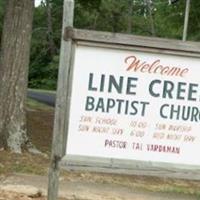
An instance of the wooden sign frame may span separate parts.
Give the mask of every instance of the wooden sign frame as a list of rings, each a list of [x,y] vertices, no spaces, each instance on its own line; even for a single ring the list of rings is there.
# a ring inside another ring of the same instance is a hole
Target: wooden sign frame
[[[131,174],[146,175],[161,176],[192,179],[200,180],[200,166],[176,165],[172,164],[123,160],[123,162],[118,159],[109,159],[73,156],[65,156],[69,118],[70,98],[71,96],[73,65],[75,45],[79,44],[84,46],[101,47],[129,50],[135,50],[145,52],[169,54],[170,55],[176,55],[200,58],[200,43],[194,42],[184,42],[177,40],[172,40],[123,34],[94,31],[75,29],[73,27],[74,5],[74,0],[64,0],[64,9],[62,37],[60,57],[59,72],[56,106],[55,115],[53,135],[53,140],[51,162],[49,174],[48,200],[56,200],[58,195],[58,188],[60,165],[68,169],[88,170],[105,172]]]
[[[64,40],[67,41],[72,38],[72,53],[71,57],[72,59],[70,72],[73,72],[73,66],[74,50],[76,45],[86,46],[93,47],[99,47],[115,49],[126,50],[132,50],[142,52],[156,53],[163,54],[185,56],[189,57],[200,58],[200,44],[195,42],[183,42],[176,40],[162,39],[158,38],[146,37],[122,34],[105,32],[74,29],[70,27],[65,28]],[[88,170],[93,171],[114,173],[133,174],[150,175],[155,176],[168,177],[190,179],[200,180],[200,166],[196,166],[177,164],[164,163],[160,162],[124,160],[116,159],[101,158],[97,157],[79,156],[65,155],[62,160],[61,165],[64,169],[81,170]],[[66,152],[67,130],[65,131],[64,136],[63,152]],[[71,93],[71,85],[70,83],[68,88],[69,94],[68,98],[70,101]],[[69,78],[69,82],[72,83],[72,73],[70,73]]]

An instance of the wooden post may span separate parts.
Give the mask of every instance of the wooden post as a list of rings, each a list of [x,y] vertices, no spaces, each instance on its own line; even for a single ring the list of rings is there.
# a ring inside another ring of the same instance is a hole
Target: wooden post
[[[184,25],[183,36],[182,40],[185,42],[187,38],[188,26],[189,19],[190,5],[190,0],[186,0],[185,16]]]
[[[56,106],[54,124],[53,136],[52,149],[51,162],[49,170],[48,196],[48,200],[56,200],[58,196],[59,180],[60,162],[63,156],[64,152],[63,138],[66,133],[66,115],[68,108],[68,97],[69,83],[68,85],[69,72],[71,61],[72,41],[73,40],[69,38],[66,42],[64,39],[65,27],[73,27],[74,11],[74,0],[64,0],[63,19],[62,35],[60,55],[59,68],[58,82],[57,91]],[[68,90],[65,89],[68,88]]]

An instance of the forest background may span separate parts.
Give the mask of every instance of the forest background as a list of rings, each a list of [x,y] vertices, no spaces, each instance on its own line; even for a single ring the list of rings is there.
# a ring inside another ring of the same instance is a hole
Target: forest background
[[[115,32],[146,36],[160,37],[181,40],[183,32],[185,7],[185,0],[180,0],[170,5],[168,0],[85,0],[75,0],[75,17],[74,26],[78,28],[103,31]],[[61,36],[63,0],[43,0],[39,6],[35,7],[34,14],[30,64],[29,71],[29,87],[52,90],[56,89]],[[200,0],[191,0],[188,34],[187,40],[192,41],[200,41]],[[6,0],[0,0],[0,39],[1,37],[3,20],[5,9],[5,4]]]

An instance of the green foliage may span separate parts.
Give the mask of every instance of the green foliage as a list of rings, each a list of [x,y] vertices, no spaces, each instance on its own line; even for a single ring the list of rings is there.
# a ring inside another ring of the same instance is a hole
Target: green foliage
[[[34,88],[52,89],[56,89],[57,76],[58,68],[58,61],[59,57],[56,54],[52,59],[49,53],[48,39],[47,34],[47,14],[46,5],[42,3],[42,5],[36,8],[35,9],[34,19],[33,24],[32,45],[31,52],[31,57],[29,75],[29,87]],[[61,25],[62,19],[62,15],[61,8],[62,10],[61,1],[52,1],[52,16],[53,30],[55,30],[53,33],[53,38],[58,49],[60,45]]]
[[[200,1],[198,0],[195,0],[191,1],[191,9],[189,23],[189,31],[188,36],[189,34],[189,40],[198,41],[200,41],[200,20],[199,22],[200,16],[200,9],[199,11],[200,5]]]
[[[173,5],[161,4],[160,5],[156,7],[156,12],[154,12],[154,16],[156,28],[157,36],[160,37],[173,38],[180,39],[182,38],[183,26],[184,18],[185,4],[183,4],[183,1]]]
[[[131,32],[134,34],[148,36],[152,35],[151,30],[151,23],[149,13],[146,5],[143,0],[132,1],[128,0],[75,0],[75,18],[74,23],[77,28],[89,29],[105,31],[126,33],[128,25],[131,19]],[[48,49],[48,44],[46,32],[47,28],[46,19],[46,8],[44,3],[43,5],[35,9],[35,13],[34,24],[31,59],[30,75],[29,77],[30,81],[29,83],[30,87],[50,89],[54,89],[56,87],[56,83],[58,63],[58,54],[52,59],[49,58]],[[161,37],[181,39],[182,37],[185,7],[185,0],[169,6],[167,0],[153,0],[151,6],[152,17],[156,34],[157,37]],[[52,8],[53,38],[59,50],[62,21],[62,8],[63,0],[51,0]],[[194,40],[200,40],[200,35],[199,28],[200,24],[198,19],[200,14],[199,8],[200,4],[200,0],[193,0],[191,4],[189,35],[189,39]],[[130,17],[130,8],[132,12]]]
[[[185,1],[180,0],[176,3],[172,5],[168,5],[168,0],[152,0],[152,4],[150,5],[151,13],[149,11],[145,0],[133,0],[135,1],[127,0],[75,0],[75,16],[74,23],[76,28],[89,29],[104,31],[127,33],[127,32],[138,35],[151,36],[152,34],[152,25],[155,30],[155,36],[158,37],[180,39],[182,38],[184,19],[185,5]],[[62,24],[63,0],[49,0],[51,4],[52,23],[53,33],[53,39],[58,50],[56,54],[52,57],[50,57],[47,30],[47,9],[45,3],[46,0],[43,1],[42,5],[36,8],[34,17],[32,41],[29,80],[29,86],[35,88],[56,89],[58,63]],[[192,0],[191,5],[188,35],[188,40],[199,41],[200,39],[200,24],[199,20],[200,16],[200,0]],[[3,15],[5,8],[5,4],[6,0],[0,0],[0,32],[2,28]]]
[[[33,66],[30,68],[29,77],[29,87],[31,88],[35,88],[50,89],[54,90],[56,89],[57,79],[58,70],[59,56],[55,56],[52,61],[47,64],[48,65],[44,65],[41,67],[37,67],[38,65]]]
[[[127,23],[126,15],[128,8],[128,1],[121,0],[115,1],[117,0],[102,0],[100,11],[101,15],[99,17],[99,21],[98,30],[104,30],[112,32],[125,32]]]
[[[0,33],[2,32],[3,24],[3,19],[5,11],[5,2],[7,1],[4,0],[0,0]],[[0,35],[0,42],[1,40],[1,34]]]

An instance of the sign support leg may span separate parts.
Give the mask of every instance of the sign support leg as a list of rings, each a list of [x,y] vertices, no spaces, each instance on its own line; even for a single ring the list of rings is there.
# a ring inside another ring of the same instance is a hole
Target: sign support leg
[[[71,62],[72,41],[73,40],[69,38],[66,42],[64,39],[65,27],[73,27],[74,13],[74,0],[64,0],[63,17],[63,21],[62,34],[60,54],[59,69],[58,82],[57,91],[56,104],[53,135],[52,149],[51,162],[49,171],[48,194],[48,200],[57,200],[58,196],[59,182],[60,162],[64,154],[66,146],[63,144],[66,144],[66,141],[63,141],[67,132],[66,122],[67,120],[68,104],[69,80],[68,81]]]

